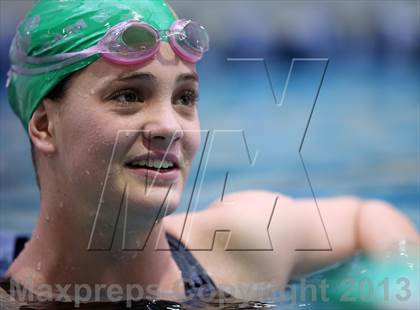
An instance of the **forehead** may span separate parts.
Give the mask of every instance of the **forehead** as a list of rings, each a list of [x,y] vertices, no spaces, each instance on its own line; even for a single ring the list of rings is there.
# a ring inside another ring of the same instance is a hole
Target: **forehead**
[[[143,72],[148,72],[155,76],[157,81],[166,84],[174,84],[179,76],[188,74],[193,75],[198,77],[195,64],[186,62],[180,59],[174,52],[168,43],[164,42],[161,42],[159,51],[153,59],[143,64],[135,65],[124,65],[114,64],[102,58],[100,58],[83,70],[82,70],[77,78],[82,85],[89,86],[94,88],[97,84],[101,84],[132,75]]]

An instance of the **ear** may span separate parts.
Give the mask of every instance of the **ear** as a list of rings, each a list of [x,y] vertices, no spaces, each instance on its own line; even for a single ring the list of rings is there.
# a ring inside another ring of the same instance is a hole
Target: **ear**
[[[48,111],[45,105],[45,99],[38,107],[34,112],[29,122],[28,127],[28,132],[32,142],[35,147],[39,152],[49,155],[56,151],[56,147],[54,137],[54,129],[51,111]]]

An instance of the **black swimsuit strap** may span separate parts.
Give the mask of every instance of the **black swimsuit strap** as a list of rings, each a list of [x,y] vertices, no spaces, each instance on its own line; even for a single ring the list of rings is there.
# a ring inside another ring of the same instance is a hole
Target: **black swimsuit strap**
[[[215,291],[218,291],[216,285],[204,269],[197,260],[185,246],[182,242],[166,232],[166,237],[170,246],[172,256],[177,264],[181,271],[184,282],[185,289],[187,296],[191,294],[196,296],[199,290],[201,295],[210,294]]]

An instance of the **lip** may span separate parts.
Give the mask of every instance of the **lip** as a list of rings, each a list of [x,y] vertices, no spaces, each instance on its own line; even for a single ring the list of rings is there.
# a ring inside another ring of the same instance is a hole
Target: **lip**
[[[174,168],[180,169],[180,162],[179,158],[176,154],[172,153],[158,152],[150,152],[145,154],[137,156],[131,158],[125,162],[125,166],[129,165],[131,162],[143,160],[158,160],[162,161],[163,159],[169,161],[170,161],[174,164]]]
[[[145,154],[133,157],[126,161],[124,165],[128,170],[129,172],[137,177],[139,177],[149,185],[169,185],[175,182],[179,179],[180,175],[180,168],[181,164],[178,156],[173,153],[157,152],[150,152]],[[133,168],[128,165],[132,162],[143,160],[158,160],[162,161],[163,159],[169,161],[170,161],[174,164],[173,168],[167,171],[163,170],[155,170],[144,168]]]

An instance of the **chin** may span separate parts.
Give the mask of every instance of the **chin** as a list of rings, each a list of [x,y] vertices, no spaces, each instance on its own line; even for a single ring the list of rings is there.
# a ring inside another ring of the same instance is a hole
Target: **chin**
[[[181,195],[181,186],[174,185],[172,186],[162,186],[156,185],[152,186],[148,186],[147,191],[145,189],[145,185],[141,186],[130,186],[127,190],[126,198],[129,205],[129,208],[135,210],[143,216],[147,213],[151,216],[156,217],[160,209],[159,219],[166,215],[173,213],[179,204]]]

